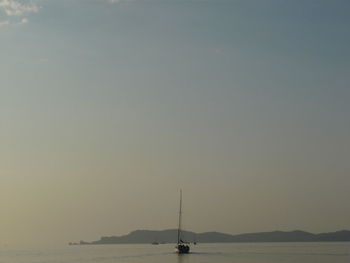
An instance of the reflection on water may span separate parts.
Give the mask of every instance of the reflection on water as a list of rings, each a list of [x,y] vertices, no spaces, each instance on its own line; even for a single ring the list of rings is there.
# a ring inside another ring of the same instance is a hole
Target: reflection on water
[[[177,254],[177,262],[180,263],[188,263],[189,261],[189,254]]]
[[[110,245],[88,246],[69,246],[61,248],[29,250],[19,250],[4,248],[0,249],[0,263],[105,263],[178,263],[212,263],[210,262],[222,263],[308,263],[312,262],[323,263],[335,262],[340,263],[350,263],[350,242],[344,242],[342,243],[265,243],[201,244],[191,248],[193,250],[188,254],[179,254],[175,253],[173,244],[166,244],[157,246],[147,245]]]

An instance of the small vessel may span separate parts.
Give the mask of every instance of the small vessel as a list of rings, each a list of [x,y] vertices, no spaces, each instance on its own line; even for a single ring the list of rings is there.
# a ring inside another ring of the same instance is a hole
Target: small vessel
[[[152,245],[159,245],[159,243],[155,237],[155,239],[153,243],[152,241]]]
[[[179,222],[177,234],[177,240],[176,251],[178,254],[182,254],[189,253],[190,249],[188,242],[183,241],[181,237],[181,228],[182,210],[182,190],[180,190],[180,201],[179,218]]]

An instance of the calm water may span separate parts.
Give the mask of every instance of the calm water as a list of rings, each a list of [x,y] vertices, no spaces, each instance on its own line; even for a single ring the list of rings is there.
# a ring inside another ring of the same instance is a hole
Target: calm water
[[[63,248],[39,250],[26,250],[0,249],[0,263],[113,263],[162,263],[195,263],[199,262],[204,263],[210,262],[221,263],[270,263],[285,262],[289,263],[293,262],[302,263],[323,263],[327,262],[337,263],[350,262],[350,242],[342,243],[266,243],[228,244],[199,244],[196,246],[192,246],[192,253],[185,255],[178,255],[173,252],[174,245],[111,245],[89,246],[68,246]]]

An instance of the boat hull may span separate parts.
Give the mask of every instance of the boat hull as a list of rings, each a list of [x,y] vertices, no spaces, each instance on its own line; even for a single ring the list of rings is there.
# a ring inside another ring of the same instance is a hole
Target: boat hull
[[[185,254],[189,253],[190,249],[191,248],[187,245],[183,244],[178,244],[176,247],[176,252],[179,254]]]

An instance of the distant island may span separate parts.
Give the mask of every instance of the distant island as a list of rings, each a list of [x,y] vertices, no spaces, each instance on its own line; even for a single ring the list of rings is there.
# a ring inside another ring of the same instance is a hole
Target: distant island
[[[298,230],[286,232],[282,231],[264,232],[233,235],[223,233],[215,232],[196,233],[188,231],[183,231],[183,237],[187,242],[210,243],[223,243],[246,242],[330,242],[334,241],[335,242],[350,241],[350,231],[346,230],[326,233],[315,234]],[[147,230],[137,230],[123,236],[107,236],[103,237],[99,240],[90,242],[81,241],[78,243],[69,243],[69,245],[88,245],[111,244],[143,244],[147,243],[150,244],[156,240],[160,243],[176,243],[177,231],[176,229],[170,229],[168,230],[157,231]]]

